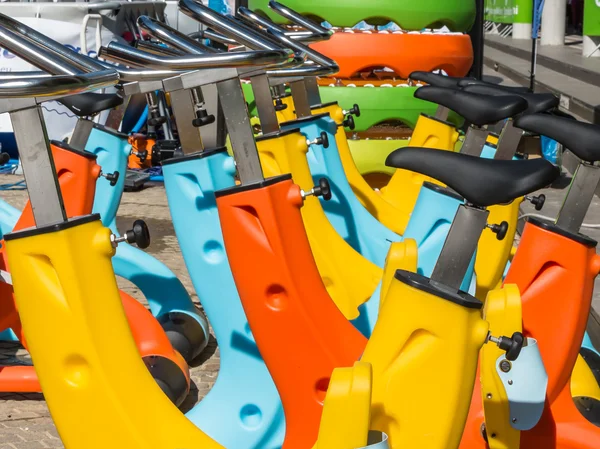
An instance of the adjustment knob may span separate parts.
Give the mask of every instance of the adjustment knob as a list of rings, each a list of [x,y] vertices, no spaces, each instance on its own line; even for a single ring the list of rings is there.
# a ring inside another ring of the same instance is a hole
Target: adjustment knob
[[[354,119],[352,115],[348,115],[344,121],[342,123],[343,126],[350,129],[350,130],[354,130],[355,128],[355,123]]]
[[[0,166],[4,165],[10,161],[10,155],[7,153],[0,153]]]
[[[132,151],[132,153],[140,159],[140,161],[144,162],[148,157],[148,151],[146,150],[142,150],[144,151]]]
[[[332,197],[331,189],[329,182],[326,178],[319,178],[319,184],[311,189],[308,193],[301,190],[301,195],[303,199],[309,196],[313,196],[317,197],[321,196],[325,201],[329,201]]]
[[[515,361],[519,356],[522,349],[525,344],[525,338],[521,332],[514,332],[511,337],[502,336],[498,338],[494,337],[490,334],[488,337],[488,341],[491,341],[497,345],[501,349],[506,352],[506,359],[509,361]]]
[[[147,248],[150,244],[150,234],[148,228],[146,224],[143,220],[139,220],[134,221],[132,229],[126,231],[124,235],[120,237],[116,237],[113,233],[111,236],[111,242],[113,247],[117,247],[120,242],[126,242],[131,244],[135,243],[139,248],[143,249]]]
[[[281,99],[277,98],[274,105],[276,111],[282,111],[286,109],[287,109],[288,105],[283,103]]]
[[[166,122],[167,118],[165,117],[157,116],[159,117],[152,117],[148,119],[147,123],[151,126],[156,127],[160,126]]]
[[[115,186],[117,183],[120,175],[119,171],[115,171],[114,173],[108,174],[101,172],[100,171],[100,176],[103,177],[109,181],[111,186]]]
[[[196,111],[196,118],[192,120],[192,125],[197,128],[210,124],[214,122],[215,122],[215,117],[211,114],[209,115],[206,110],[202,109]]]
[[[358,105],[356,104],[354,104],[352,108],[350,110],[346,111],[345,110],[343,111],[344,115],[348,115],[349,114],[357,116],[355,117],[360,117],[361,115],[360,109]]]
[[[538,211],[542,210],[543,207],[545,203],[546,198],[544,194],[540,194],[539,196],[525,196],[526,200],[531,202],[535,207],[535,210]]]
[[[324,132],[321,132],[319,137],[311,141],[307,139],[307,145],[310,145],[309,146],[314,144],[321,145],[325,148],[329,148],[329,141],[327,133],[323,131]]]
[[[506,237],[509,227],[508,222],[504,221],[499,224],[494,224],[490,225],[488,224],[487,226],[492,232],[496,234],[496,238],[501,241],[502,240]]]

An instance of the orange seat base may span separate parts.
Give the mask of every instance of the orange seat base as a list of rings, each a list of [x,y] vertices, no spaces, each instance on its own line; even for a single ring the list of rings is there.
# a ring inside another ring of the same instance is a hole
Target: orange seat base
[[[392,70],[390,73],[406,80],[413,71],[425,71],[444,70],[448,75],[460,77],[465,76],[471,68],[473,61],[473,53],[470,36],[463,34],[450,34],[390,33],[372,32],[335,32],[329,40],[312,43],[310,47],[336,61],[340,69],[335,77],[342,78],[350,78],[356,74],[367,69],[386,67]]]

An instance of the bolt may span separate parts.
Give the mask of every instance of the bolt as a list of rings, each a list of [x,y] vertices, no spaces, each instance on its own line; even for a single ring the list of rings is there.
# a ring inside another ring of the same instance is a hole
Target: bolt
[[[507,360],[504,360],[500,362],[499,366],[501,371],[505,373],[509,373],[512,367],[512,366],[511,362]]]
[[[508,383],[509,385],[513,385],[513,381],[511,380],[509,380]]]
[[[492,399],[492,395],[493,394],[489,393],[486,395],[487,399]]]
[[[515,423],[517,422],[517,418],[512,418],[512,422]]]

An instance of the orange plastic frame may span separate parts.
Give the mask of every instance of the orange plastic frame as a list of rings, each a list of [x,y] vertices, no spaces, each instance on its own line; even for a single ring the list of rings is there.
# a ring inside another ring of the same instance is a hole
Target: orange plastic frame
[[[282,400],[286,422],[284,449],[306,449],[312,447],[317,438],[324,399],[333,369],[339,367],[350,367],[360,358],[367,341],[339,311],[329,296],[317,270],[300,213],[303,202],[299,187],[292,182],[290,175],[283,175],[252,186],[240,186],[216,193],[218,209],[227,253],[232,271],[253,336],[272,376]]]
[[[76,150],[63,143],[53,142],[51,147],[67,216],[73,217],[91,214],[93,206],[96,182],[102,169],[96,164],[94,155]],[[188,386],[190,382],[188,368],[184,359],[175,351],[159,323],[143,305],[124,292],[120,292],[123,304],[132,332],[141,356],[159,356],[169,359],[177,364],[186,377]],[[33,366],[0,366],[0,392],[42,392]],[[27,348],[14,298],[12,286],[0,282],[0,330],[12,329],[25,347]],[[30,202],[28,201],[14,229],[15,231],[31,227],[35,224]],[[6,271],[10,271],[7,265],[4,244],[0,252],[0,267]]]
[[[336,61],[340,69],[335,78],[349,78],[361,71],[377,67],[387,67],[392,69],[399,78],[407,79],[413,71],[430,71],[441,69],[451,76],[463,77],[468,73],[473,63],[473,51],[469,35],[451,34],[432,34],[384,33],[341,32],[333,34],[329,40],[313,43],[310,47]]]
[[[600,256],[596,255],[595,242],[577,241],[545,228],[536,222],[528,222],[505,282],[519,286],[523,304],[523,325],[526,335],[537,339],[548,375],[548,383],[545,411],[538,425],[529,431],[521,432],[521,449],[541,448],[548,449],[591,449],[600,447],[600,429],[589,422],[578,412],[572,400],[570,392],[570,377],[575,364],[586,327],[590,311],[594,280],[600,271]],[[480,434],[483,417],[480,387],[477,382],[468,419],[460,449],[486,449],[487,445]]]

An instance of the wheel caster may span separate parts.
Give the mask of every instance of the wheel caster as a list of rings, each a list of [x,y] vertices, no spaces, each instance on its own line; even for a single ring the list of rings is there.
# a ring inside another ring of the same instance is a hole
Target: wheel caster
[[[170,312],[157,318],[165,332],[174,349],[178,351],[188,363],[189,363],[204,350],[208,342],[208,337],[205,331],[208,327],[203,328],[196,318],[186,313],[178,312]],[[203,316],[201,312],[197,311],[198,315]]]
[[[600,403],[597,399],[586,397],[575,397],[573,401],[578,410],[588,421],[596,426],[600,426]]]
[[[144,356],[143,360],[147,368],[161,389],[173,403],[177,406],[181,405],[187,396],[190,390],[189,372],[182,371],[182,367],[172,360],[162,356]]]

